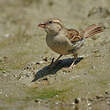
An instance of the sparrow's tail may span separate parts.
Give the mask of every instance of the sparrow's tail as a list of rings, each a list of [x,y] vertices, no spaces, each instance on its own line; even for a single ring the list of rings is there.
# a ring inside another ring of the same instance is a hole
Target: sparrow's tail
[[[83,36],[86,38],[90,37],[101,32],[103,32],[103,28],[104,29],[102,25],[98,25],[94,24],[92,25],[91,25],[84,30],[83,32]]]

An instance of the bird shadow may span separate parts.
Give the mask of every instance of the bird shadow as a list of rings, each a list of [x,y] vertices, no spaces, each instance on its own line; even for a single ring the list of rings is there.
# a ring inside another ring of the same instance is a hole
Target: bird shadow
[[[56,72],[65,67],[66,68],[67,68],[73,63],[75,59],[73,58],[66,58],[68,59],[58,60],[58,61],[53,63],[50,67],[50,65],[44,67],[38,71],[35,75],[34,79],[31,81],[34,82],[39,79],[44,77],[45,76],[49,75],[50,74],[56,74]],[[75,65],[79,63],[83,58],[84,57],[80,57],[76,60],[78,61],[75,61]]]

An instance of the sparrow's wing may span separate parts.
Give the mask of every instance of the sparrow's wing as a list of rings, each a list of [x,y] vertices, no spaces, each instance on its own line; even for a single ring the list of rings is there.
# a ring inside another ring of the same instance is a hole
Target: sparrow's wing
[[[83,37],[77,30],[73,29],[67,29],[67,32],[66,37],[73,43],[82,39]]]
[[[67,32],[66,36],[69,40],[70,39],[71,42],[73,43],[82,39],[83,38],[87,38],[92,37],[92,36],[97,34],[101,32],[103,32],[104,28],[103,25],[99,25],[93,24],[88,27],[83,31],[79,33],[77,30],[73,29],[67,29],[67,30],[66,34]]]

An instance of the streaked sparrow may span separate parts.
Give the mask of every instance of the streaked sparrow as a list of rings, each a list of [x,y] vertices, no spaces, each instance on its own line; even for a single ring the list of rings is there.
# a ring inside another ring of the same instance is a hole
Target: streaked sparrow
[[[78,51],[83,45],[85,40],[90,37],[101,32],[103,32],[103,29],[101,25],[97,25],[95,24],[91,25],[84,30],[85,31],[79,32],[77,30],[73,29],[68,29],[64,27],[61,21],[62,20],[60,20],[56,18],[51,18],[49,19],[45,22],[38,25],[38,26],[42,28],[47,32],[46,39],[47,45],[55,52],[61,55],[55,60],[55,62],[59,60],[63,54],[64,55],[73,54],[75,60],[74,61],[71,65],[72,66],[74,65],[78,57]]]

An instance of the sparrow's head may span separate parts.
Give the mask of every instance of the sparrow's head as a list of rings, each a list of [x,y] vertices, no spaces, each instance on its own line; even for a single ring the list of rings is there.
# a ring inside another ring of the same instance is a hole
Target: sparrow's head
[[[57,34],[62,28],[62,25],[60,20],[56,18],[51,18],[45,22],[38,25],[39,27],[44,28],[47,33],[53,33]]]

